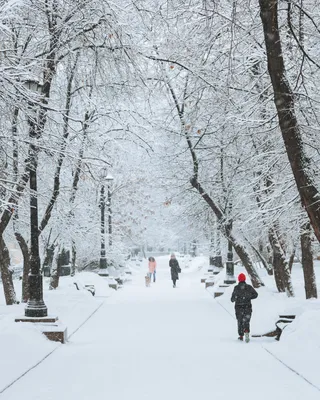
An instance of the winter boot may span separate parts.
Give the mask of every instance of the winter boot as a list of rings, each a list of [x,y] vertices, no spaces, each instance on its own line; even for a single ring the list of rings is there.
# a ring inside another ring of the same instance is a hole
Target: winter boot
[[[245,342],[248,343],[250,341],[249,332],[247,331],[244,333],[245,337]]]
[[[243,336],[240,336],[239,335],[238,340],[243,341]]]

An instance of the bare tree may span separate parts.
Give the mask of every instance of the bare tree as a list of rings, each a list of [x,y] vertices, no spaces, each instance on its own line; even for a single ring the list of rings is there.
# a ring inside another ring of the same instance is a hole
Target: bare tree
[[[260,8],[260,14],[263,26],[265,42],[267,53],[268,69],[272,84],[274,93],[274,101],[277,111],[280,128],[288,157],[294,177],[300,196],[302,204],[308,214],[311,225],[318,240],[320,243],[320,210],[319,206],[320,194],[314,183],[313,175],[310,173],[311,167],[310,159],[306,156],[300,126],[296,116],[294,95],[287,78],[278,21],[278,0],[259,0]]]
[[[314,270],[312,249],[311,232],[310,223],[305,223],[302,227],[301,236],[301,240],[302,266],[304,275],[305,289],[306,298],[308,299],[313,298],[317,298],[317,290],[316,279]]]

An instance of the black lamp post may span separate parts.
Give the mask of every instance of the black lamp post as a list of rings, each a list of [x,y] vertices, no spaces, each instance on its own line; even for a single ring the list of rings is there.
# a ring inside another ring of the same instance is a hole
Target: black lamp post
[[[106,169],[102,170],[101,178],[102,182],[100,192],[100,199],[99,203],[100,211],[100,245],[101,243],[100,250],[99,275],[102,276],[108,276],[106,255],[105,236],[105,182],[107,174]]]
[[[232,284],[236,283],[236,280],[234,276],[234,266],[233,257],[232,244],[230,240],[228,240],[228,250],[227,254],[226,271],[226,276],[224,282],[226,284]]]
[[[30,145],[28,157],[29,178],[30,196],[30,272],[28,277],[29,291],[29,296],[25,311],[25,317],[46,317],[48,312],[45,304],[43,300],[43,284],[42,275],[40,271],[39,238],[38,215],[37,177],[38,151],[37,141],[41,134],[39,127],[36,113],[33,111],[38,111],[39,107],[35,104],[30,102],[30,107],[33,115],[28,117]],[[36,80],[32,80],[25,82],[26,87],[31,91],[40,94],[42,91],[42,86]]]
[[[236,283],[236,280],[234,276],[234,269],[233,254],[233,250],[232,243],[229,239],[228,242],[228,250],[227,254],[226,271],[226,276],[224,282],[226,284],[232,284]],[[232,218],[228,223],[227,231],[231,233],[232,229]],[[229,208],[229,217],[232,209],[232,205],[230,203]]]
[[[111,250],[113,241],[112,234],[112,212],[111,203],[112,193],[111,189],[114,178],[109,174],[108,174],[105,179],[107,183],[108,193],[108,203],[107,201],[108,209],[108,235],[109,253]],[[110,263],[109,263],[110,265],[112,264]]]
[[[214,253],[210,259],[210,266],[212,266],[213,274],[218,274],[223,268],[222,258],[221,251],[221,242],[220,231],[219,226],[216,226],[215,233]]]

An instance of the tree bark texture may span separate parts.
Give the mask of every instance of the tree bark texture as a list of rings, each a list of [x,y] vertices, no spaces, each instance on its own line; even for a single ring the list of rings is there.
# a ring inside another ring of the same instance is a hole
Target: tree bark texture
[[[28,245],[27,243],[21,234],[15,231],[15,236],[18,243],[23,256],[23,264],[22,285],[22,294],[21,301],[25,303],[28,301],[29,295],[29,290],[28,277],[30,270],[30,255]]]
[[[52,272],[51,276],[49,289],[55,289],[58,287],[59,283],[59,279],[61,275],[61,267],[64,265],[68,265],[70,262],[70,253],[63,248],[62,249],[58,254],[56,258],[56,266]]]
[[[71,257],[71,269],[70,274],[71,276],[75,276],[76,268],[76,256],[77,254],[76,249],[76,245],[74,240],[72,240]]]
[[[293,297],[294,293],[292,283],[288,262],[287,262],[281,245],[279,239],[276,229],[272,226],[269,230],[269,240],[272,247],[273,253],[273,259],[274,275],[277,288],[279,292],[286,292],[288,297]]]
[[[309,222],[303,226],[303,230],[300,237],[301,242],[302,264],[304,276],[306,298],[308,299],[313,298],[317,298],[317,292],[316,279],[314,271],[313,256],[312,251],[311,232],[311,228]]]
[[[228,238],[232,245],[235,251],[239,257],[249,276],[251,280],[252,284],[254,288],[258,288],[262,286],[264,286],[264,284],[256,270],[256,269],[253,264],[250,256],[245,247],[238,242],[231,232],[229,233],[228,234]]]
[[[296,250],[296,248],[294,248],[289,258],[289,269],[291,275],[292,268],[294,261]]]
[[[272,276],[273,274],[273,266],[268,263],[268,262],[260,250],[261,249],[257,249],[254,245],[249,242],[250,245],[256,254],[258,258],[262,264],[264,268],[265,268],[268,274],[268,275]]]
[[[302,203],[308,214],[311,225],[318,240],[320,243],[320,211],[319,206],[320,194],[313,182],[312,177],[309,172],[310,162],[304,152],[304,148],[300,128],[295,113],[295,108],[293,92],[287,80],[282,49],[278,23],[278,0],[259,0],[260,8],[260,16],[262,21],[264,33],[268,64],[268,69],[274,92],[274,100],[277,111],[280,127],[286,150],[291,167],[300,196]]]
[[[3,285],[4,292],[6,303],[6,305],[11,305],[19,303],[16,298],[16,294],[14,288],[12,277],[12,273],[10,270],[10,258],[8,249],[1,235],[0,238],[0,261],[1,277]]]

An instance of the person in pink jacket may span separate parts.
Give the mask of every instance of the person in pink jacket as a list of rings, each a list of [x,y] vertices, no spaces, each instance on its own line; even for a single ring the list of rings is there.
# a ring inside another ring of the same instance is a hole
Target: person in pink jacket
[[[156,265],[157,265],[154,257],[149,257],[148,260],[148,265],[150,280],[153,276],[153,282],[157,281],[156,280]]]

